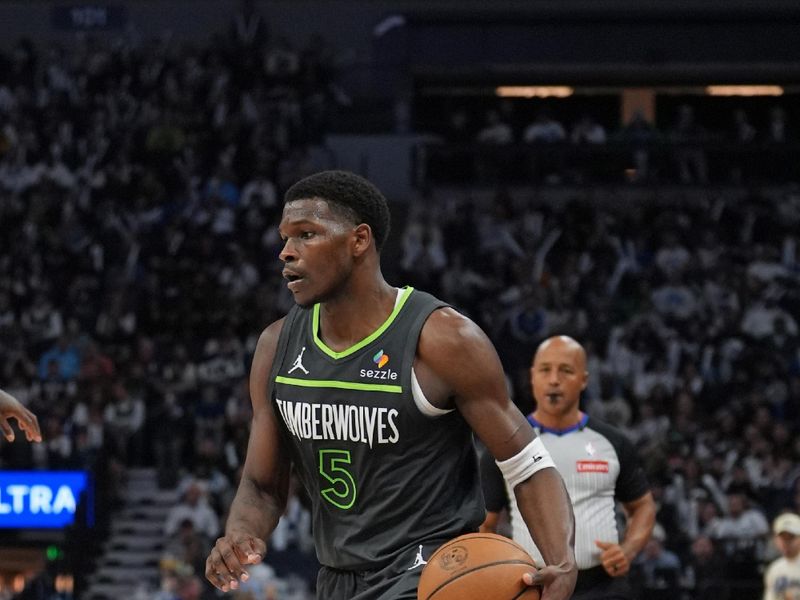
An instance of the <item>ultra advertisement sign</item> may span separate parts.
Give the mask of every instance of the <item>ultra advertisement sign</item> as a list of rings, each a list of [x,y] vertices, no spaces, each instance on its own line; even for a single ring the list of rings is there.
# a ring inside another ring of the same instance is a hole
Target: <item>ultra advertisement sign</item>
[[[88,473],[83,471],[0,471],[0,528],[62,528],[73,523],[76,517],[78,505],[84,492],[88,495],[87,515],[92,515],[91,490]]]

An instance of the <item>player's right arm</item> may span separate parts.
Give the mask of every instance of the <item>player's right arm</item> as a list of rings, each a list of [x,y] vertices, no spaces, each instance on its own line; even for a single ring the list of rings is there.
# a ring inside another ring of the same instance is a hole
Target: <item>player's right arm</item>
[[[253,415],[247,452],[240,482],[229,512],[224,536],[217,540],[206,561],[206,579],[223,592],[238,588],[238,581],[247,579],[245,565],[259,563],[266,551],[266,540],[275,528],[285,508],[289,491],[290,462],[281,443],[277,420],[268,397],[268,381],[283,323],[283,318],[267,327],[259,338],[250,373],[250,391]]]

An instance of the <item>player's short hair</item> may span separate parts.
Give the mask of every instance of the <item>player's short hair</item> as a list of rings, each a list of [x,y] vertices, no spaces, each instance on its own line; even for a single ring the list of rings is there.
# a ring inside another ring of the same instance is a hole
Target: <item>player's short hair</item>
[[[390,228],[390,213],[387,200],[377,187],[367,180],[351,172],[338,170],[329,170],[310,175],[298,181],[287,190],[284,196],[284,204],[301,199],[319,198],[325,200],[334,212],[358,225],[364,223],[370,226],[375,241],[376,249],[380,251],[388,236]]]

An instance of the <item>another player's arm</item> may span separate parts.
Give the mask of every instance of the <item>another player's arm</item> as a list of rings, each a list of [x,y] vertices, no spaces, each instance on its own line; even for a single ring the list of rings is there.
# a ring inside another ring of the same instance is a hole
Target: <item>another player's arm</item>
[[[487,452],[482,452],[479,457],[479,465],[481,482],[486,506],[486,517],[479,529],[480,532],[491,533],[496,533],[499,525],[501,511],[509,505],[503,476],[492,456]]]
[[[627,574],[633,561],[646,544],[650,537],[656,520],[656,505],[651,492],[648,492],[639,498],[622,504],[626,514],[626,529],[624,539],[620,544],[608,543],[600,541],[596,542],[597,546],[601,549],[601,560],[603,568],[610,576],[615,577]]]
[[[418,347],[418,375],[424,391],[433,390],[428,400],[446,409],[446,398],[452,398],[455,405],[495,458],[501,462],[517,456],[535,439],[535,433],[525,418],[508,397],[502,366],[495,350],[488,338],[473,322],[449,308],[434,311],[423,328]],[[547,565],[537,572],[525,576],[525,583],[544,586],[543,600],[564,600],[571,596],[577,576],[574,552],[574,518],[569,498],[561,477],[555,468],[543,468],[515,486],[515,494],[520,510]]]
[[[500,513],[492,511],[487,510],[485,518],[483,522],[479,527],[479,533],[497,533],[499,525],[499,519]]]
[[[223,537],[218,539],[206,562],[206,577],[216,587],[224,592],[238,587],[238,581],[247,578],[244,565],[258,563],[266,553],[266,540],[275,528],[285,508],[289,491],[290,463],[282,447],[276,417],[267,396],[268,380],[276,352],[278,338],[283,324],[281,320],[272,324],[261,334],[253,359],[250,376],[250,391],[253,415],[247,453],[239,486],[231,505]]]
[[[13,442],[15,438],[15,433],[7,419],[16,418],[19,428],[25,433],[27,441],[41,442],[42,439],[37,417],[20,402],[16,398],[0,389],[0,429],[5,438],[10,442]]]

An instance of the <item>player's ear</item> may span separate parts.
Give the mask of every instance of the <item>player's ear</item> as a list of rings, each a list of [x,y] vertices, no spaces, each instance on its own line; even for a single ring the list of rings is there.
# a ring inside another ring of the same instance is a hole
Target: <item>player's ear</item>
[[[583,378],[581,387],[581,391],[585,390],[588,384],[589,375],[588,371],[584,371],[583,376]]]
[[[365,223],[360,223],[353,231],[353,236],[352,240],[353,244],[353,254],[356,256],[362,256],[370,246],[374,244],[374,240],[370,226]]]

